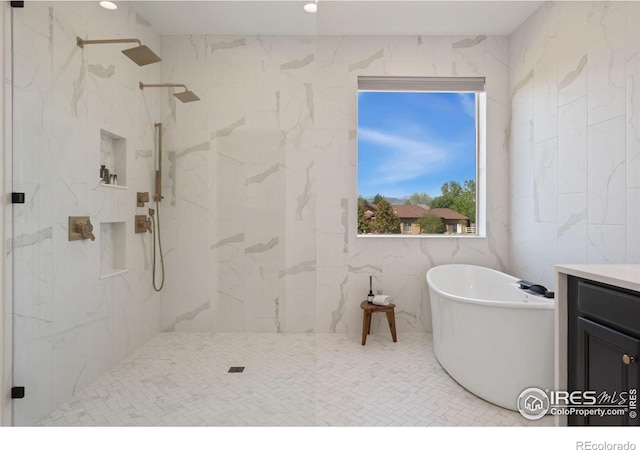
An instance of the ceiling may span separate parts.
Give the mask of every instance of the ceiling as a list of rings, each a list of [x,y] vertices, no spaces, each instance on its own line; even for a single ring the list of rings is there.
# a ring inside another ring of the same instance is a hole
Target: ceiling
[[[168,0],[141,0],[131,2],[152,25],[155,31],[162,35],[189,34],[329,35],[509,35],[528,17],[545,2],[541,1],[504,0],[492,1],[462,0],[443,1],[423,0],[404,1],[398,0],[318,0],[318,12],[314,14],[306,13],[302,7],[308,1],[290,0],[283,1],[263,0],[212,0],[190,1]]]

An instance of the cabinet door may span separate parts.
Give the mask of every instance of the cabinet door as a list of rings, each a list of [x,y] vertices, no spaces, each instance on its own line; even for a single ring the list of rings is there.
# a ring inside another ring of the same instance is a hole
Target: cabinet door
[[[640,382],[637,358],[640,354],[640,340],[634,338],[587,319],[580,317],[578,321],[577,375],[576,379],[577,383],[576,390],[594,391],[598,394],[605,391],[608,395],[633,392],[637,395]],[[578,425],[606,425],[615,426],[640,424],[638,417],[633,418],[627,413],[621,416],[605,416],[601,417],[593,415],[584,417],[572,416],[568,423]],[[635,357],[636,361],[629,364],[623,362],[624,354]]]

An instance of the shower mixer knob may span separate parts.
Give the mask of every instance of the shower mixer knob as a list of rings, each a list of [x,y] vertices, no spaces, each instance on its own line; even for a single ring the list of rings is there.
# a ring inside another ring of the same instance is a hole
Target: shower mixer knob
[[[93,233],[93,225],[89,222],[91,221],[87,221],[87,222],[83,224],[81,223],[76,224],[76,232],[81,234],[82,238],[85,239],[91,239],[93,242],[95,239],[95,237]]]

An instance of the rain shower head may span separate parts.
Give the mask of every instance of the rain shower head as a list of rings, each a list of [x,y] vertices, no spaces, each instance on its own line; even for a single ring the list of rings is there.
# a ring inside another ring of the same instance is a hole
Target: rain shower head
[[[84,40],[77,36],[77,45],[84,49],[84,45],[91,44],[123,43],[137,43],[138,46],[123,50],[122,52],[133,61],[140,66],[142,66],[161,61],[161,58],[154,53],[150,48],[145,45],[143,45],[141,41],[137,39],[120,39],[98,40]]]
[[[140,66],[146,65],[161,61],[161,60],[150,48],[145,45],[140,45],[140,46],[129,48],[131,49],[122,50],[123,55],[124,54]]]
[[[182,102],[184,103],[196,101],[199,101],[200,99],[193,91],[187,90],[187,91],[179,93],[174,93],[174,96]]]
[[[201,100],[194,92],[189,90],[186,85],[182,84],[169,83],[155,84],[145,84],[140,81],[139,86],[142,91],[146,87],[180,87],[184,88],[184,92],[176,93],[173,94],[177,99],[184,103],[186,103]]]

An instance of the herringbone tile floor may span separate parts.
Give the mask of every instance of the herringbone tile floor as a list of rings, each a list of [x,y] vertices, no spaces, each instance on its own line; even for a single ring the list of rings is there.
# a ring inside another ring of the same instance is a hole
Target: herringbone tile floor
[[[432,350],[431,334],[402,334],[395,344],[387,334],[370,335],[365,346],[360,345],[360,336],[336,334],[162,333],[61,406],[40,423],[45,426],[383,426],[553,426],[553,418],[548,416],[538,421],[528,421],[518,413],[495,406],[476,397],[457,384],[439,365]],[[230,366],[245,366],[243,373],[227,373]]]

